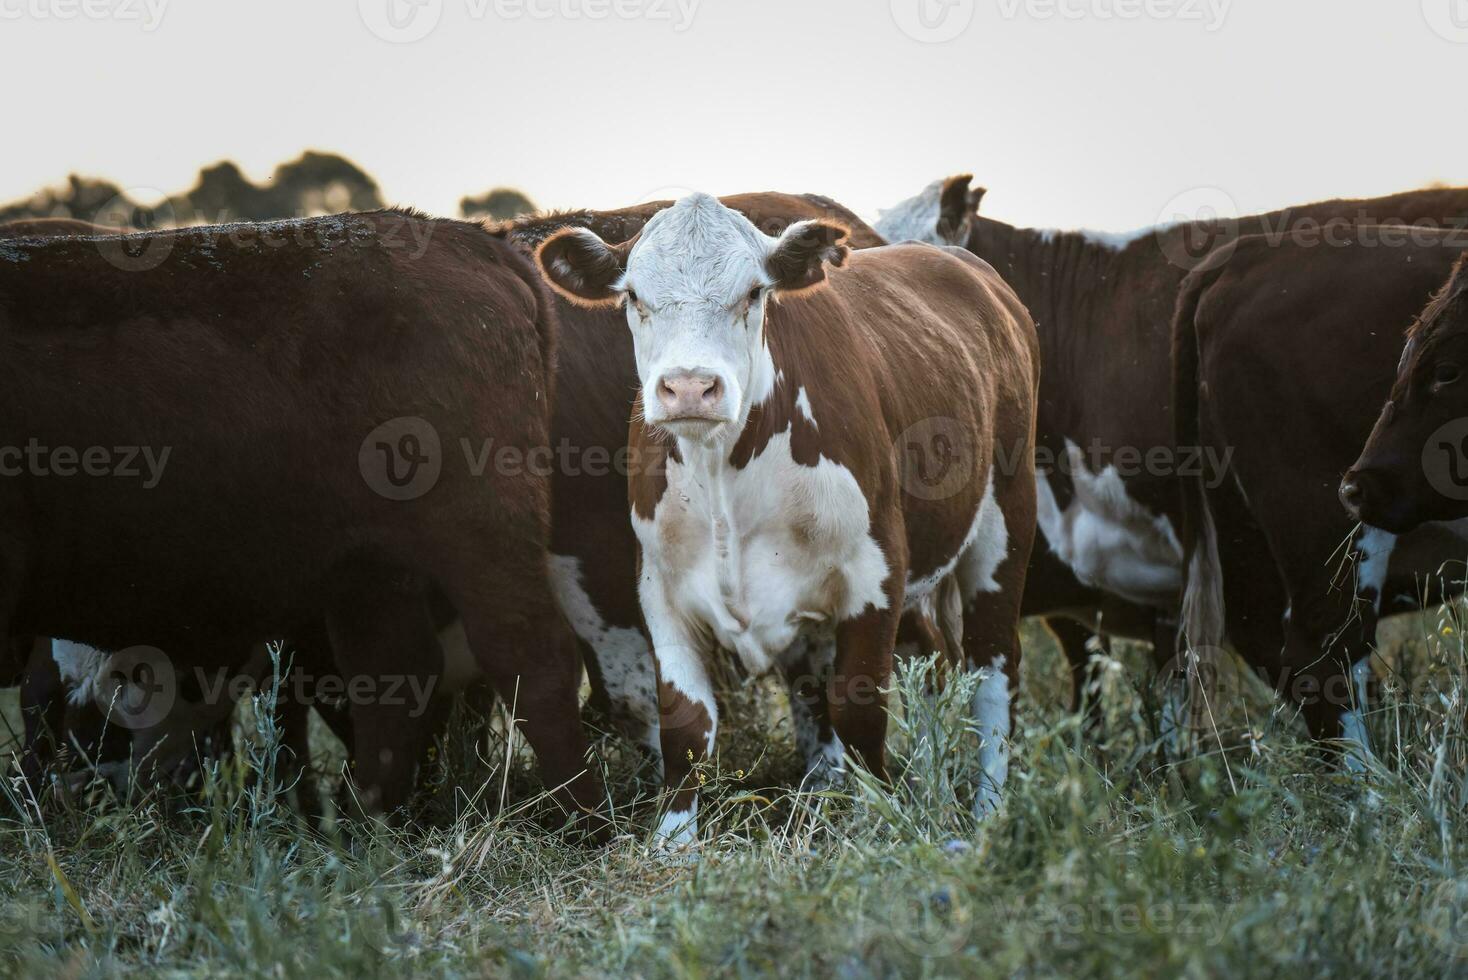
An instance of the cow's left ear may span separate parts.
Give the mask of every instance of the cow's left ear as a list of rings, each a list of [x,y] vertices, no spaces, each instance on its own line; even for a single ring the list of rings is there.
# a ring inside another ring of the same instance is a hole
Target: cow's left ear
[[[972,215],[976,213],[986,190],[982,187],[971,187],[972,174],[958,174],[944,180],[939,197],[939,211],[936,230],[940,238],[952,245],[965,245],[965,230]]]
[[[615,306],[621,300],[615,287],[624,274],[631,241],[612,247],[587,228],[568,227],[546,239],[536,251],[536,259],[543,275],[553,288],[572,302],[585,307]]]
[[[825,267],[827,263],[836,267],[843,265],[850,250],[844,242],[850,231],[843,226],[821,219],[813,219],[794,223],[776,240],[766,260],[766,270],[778,292],[788,292],[811,288],[826,278]]]

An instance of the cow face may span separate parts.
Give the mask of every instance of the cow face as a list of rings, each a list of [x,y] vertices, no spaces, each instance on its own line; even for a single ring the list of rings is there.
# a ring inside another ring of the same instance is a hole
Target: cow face
[[[537,253],[542,271],[554,287],[579,304],[622,304],[632,332],[646,423],[694,443],[711,443],[737,435],[751,408],[774,389],[774,370],[763,334],[768,297],[813,288],[825,279],[825,264],[842,265],[847,254],[846,229],[821,219],[794,223],[778,239],[764,235],[747,218],[706,194],[692,194],[654,216],[631,246],[614,250],[587,229],[570,229],[548,239]]]
[[[1424,522],[1468,517],[1468,258],[1460,258],[1447,285],[1430,302],[1410,332],[1389,399],[1379,417],[1361,455],[1341,483],[1340,498],[1348,510],[1365,523],[1400,534]]]
[[[973,218],[985,193],[984,187],[971,187],[972,175],[959,174],[934,181],[918,194],[883,211],[875,224],[876,229],[888,242],[921,241],[930,244],[963,247],[967,245]]]

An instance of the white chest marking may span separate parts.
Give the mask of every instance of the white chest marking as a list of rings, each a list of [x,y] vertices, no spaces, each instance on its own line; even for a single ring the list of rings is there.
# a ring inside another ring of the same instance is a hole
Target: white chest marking
[[[1146,605],[1173,606],[1181,581],[1183,549],[1167,517],[1155,515],[1129,497],[1115,467],[1109,465],[1096,475],[1087,470],[1081,449],[1067,439],[1067,458],[1074,488],[1074,498],[1063,511],[1058,507],[1048,474],[1042,474],[1037,486],[1038,524],[1051,550],[1086,584]]]
[[[822,457],[814,467],[794,462],[788,430],[773,437],[763,451],[742,469],[733,469],[719,452],[684,453],[685,463],[668,460],[668,484],[651,521],[632,515],[643,552],[670,611],[739,656],[750,673],[763,673],[806,627],[853,617],[870,605],[885,609],[888,601],[882,586],[888,574],[888,563],[870,532],[870,512],[864,493],[848,468]]]

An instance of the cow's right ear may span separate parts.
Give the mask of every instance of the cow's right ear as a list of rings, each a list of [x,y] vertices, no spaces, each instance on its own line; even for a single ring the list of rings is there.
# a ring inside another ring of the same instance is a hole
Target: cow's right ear
[[[986,190],[982,187],[971,187],[972,174],[958,174],[945,179],[940,193],[937,232],[941,238],[953,244],[962,245],[963,230],[972,215],[976,213]]]
[[[615,306],[621,299],[616,286],[624,275],[631,242],[611,247],[590,229],[569,226],[546,239],[536,251],[536,259],[543,276],[554,289],[575,304],[587,307]]]

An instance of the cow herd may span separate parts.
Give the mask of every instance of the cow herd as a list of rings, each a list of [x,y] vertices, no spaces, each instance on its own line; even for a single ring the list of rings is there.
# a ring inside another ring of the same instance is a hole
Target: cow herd
[[[938,181],[869,224],[823,196],[762,193],[540,215],[484,225],[391,211],[128,234],[52,218],[0,226],[0,625],[8,681],[22,688],[21,773],[36,794],[79,759],[152,780],[179,778],[220,747],[235,699],[209,678],[242,675],[270,684],[303,811],[317,817],[307,720],[313,708],[342,739],[352,764],[344,806],[391,815],[408,800],[453,692],[484,680],[511,711],[569,819],[594,826],[607,803],[578,704],[584,670],[592,707],[663,764],[666,792],[655,839],[677,848],[696,842],[700,777],[714,753],[720,714],[709,669],[716,657],[784,677],[809,784],[828,783],[854,762],[882,777],[893,660],[936,654],[945,669],[977,673],[971,719],[984,772],[972,808],[981,818],[1001,805],[1020,670],[1019,619],[1043,616],[1068,655],[1077,711],[1092,703],[1093,648],[1115,635],[1150,642],[1165,691],[1162,735],[1179,746],[1210,694],[1202,662],[1235,653],[1358,772],[1373,764],[1366,724],[1377,619],[1456,595],[1468,546],[1468,418],[1468,190],[1431,189],[1371,200],[1330,201],[1237,220],[1186,221],[1127,236],[1012,227],[978,213],[983,193],[966,174]],[[171,686],[164,709],[119,727],[118,707],[162,669]],[[270,677],[270,641],[289,649],[286,677]]]

